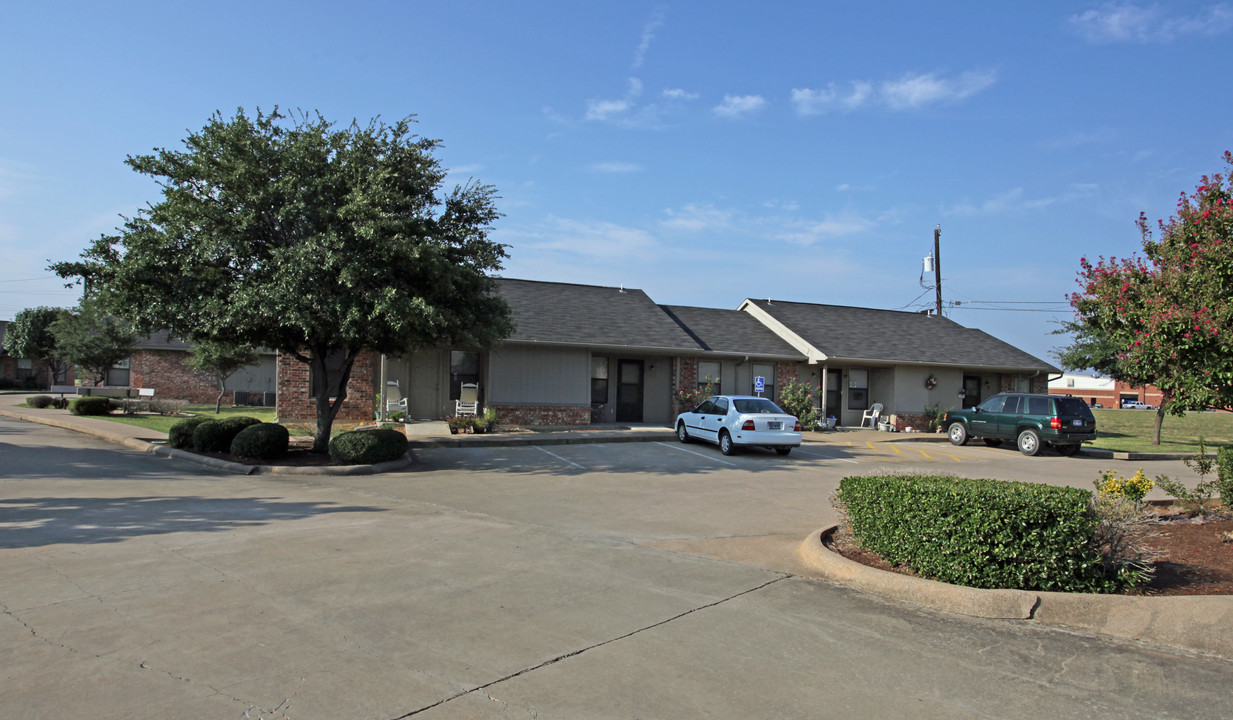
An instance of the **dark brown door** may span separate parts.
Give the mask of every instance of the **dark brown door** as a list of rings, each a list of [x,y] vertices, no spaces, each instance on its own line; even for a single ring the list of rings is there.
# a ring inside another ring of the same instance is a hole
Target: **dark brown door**
[[[962,403],[962,408],[970,408],[980,404],[982,401],[981,392],[982,394],[981,379],[979,376],[964,375],[963,380],[963,387],[965,394]]]
[[[643,409],[644,363],[640,360],[618,360],[618,367],[617,406],[615,418],[617,422],[643,422]]]

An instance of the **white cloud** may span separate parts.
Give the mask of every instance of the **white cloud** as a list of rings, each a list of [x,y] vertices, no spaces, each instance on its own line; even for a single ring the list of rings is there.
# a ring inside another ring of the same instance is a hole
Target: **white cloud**
[[[999,214],[1009,212],[1018,212],[1042,208],[1056,203],[1060,199],[1055,197],[1049,198],[1025,199],[1023,188],[1014,188],[994,196],[977,205],[967,201],[960,202],[942,209],[943,214],[950,215],[968,217]]]
[[[661,96],[670,100],[696,100],[701,96],[697,93],[693,93],[677,88],[667,89],[662,91]]]
[[[1224,3],[1209,6],[1195,15],[1170,15],[1157,5],[1141,6],[1129,3],[1108,2],[1099,7],[1070,17],[1069,22],[1074,31],[1089,42],[1098,43],[1114,43],[1131,42],[1135,43],[1168,42],[1183,36],[1196,35],[1216,35],[1233,28],[1233,8]]]
[[[896,81],[883,82],[880,88],[881,99],[891,110],[909,110],[935,104],[960,101],[976,94],[991,86],[996,81],[996,73],[992,71],[968,71],[955,78],[939,77],[936,73],[916,74],[909,74]]]
[[[619,115],[625,114],[631,108],[631,103],[626,100],[588,100],[587,105],[586,120],[597,120],[601,121],[610,120]]]
[[[821,241],[863,233],[872,227],[874,223],[870,219],[850,214],[838,216],[827,215],[821,220],[804,220],[785,223],[782,231],[775,234],[778,239],[801,245],[812,245]]]
[[[660,221],[660,226],[667,230],[692,232],[726,230],[731,229],[734,213],[729,210],[721,210],[709,205],[688,204],[678,210],[669,209],[665,210],[666,219]]]
[[[829,83],[826,89],[818,90],[804,88],[792,90],[791,101],[798,115],[805,116],[823,114],[834,110],[851,111],[864,105],[871,99],[873,87],[871,83],[863,81],[852,81],[850,91],[845,92],[833,83]]]
[[[632,67],[636,69],[640,68],[644,62],[646,54],[655,35],[655,31],[664,24],[664,12],[662,8],[654,10],[651,17],[645,25],[640,38],[640,42],[635,51],[635,55]]]
[[[638,164],[626,162],[613,161],[588,164],[587,169],[592,172],[617,174],[641,172],[645,169]]]
[[[805,117],[824,114],[835,111],[850,112],[867,107],[880,106],[894,111],[913,110],[936,104],[957,102],[968,98],[990,87],[998,79],[994,70],[966,71],[956,77],[945,77],[935,73],[910,73],[896,80],[876,84],[870,81],[860,80],[850,82],[848,89],[831,82],[823,89],[795,88],[791,91],[791,102],[798,116]]]
[[[723,117],[736,118],[759,110],[766,105],[764,98],[758,95],[738,96],[725,95],[722,103],[711,110],[716,114]]]
[[[505,234],[519,235],[523,238],[510,241],[516,248],[567,255],[581,256],[588,260],[615,260],[627,258],[630,254],[649,250],[657,245],[654,237],[646,231],[602,221],[581,221],[549,216],[542,228],[529,232]]]

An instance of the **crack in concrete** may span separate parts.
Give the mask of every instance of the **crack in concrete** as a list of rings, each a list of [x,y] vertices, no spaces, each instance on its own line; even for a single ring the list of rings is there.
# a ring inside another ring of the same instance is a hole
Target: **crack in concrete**
[[[18,616],[11,611],[6,604],[0,602],[0,613],[11,618],[18,623],[31,634],[32,637],[46,644],[66,650],[71,653],[79,653],[80,651],[73,647],[51,640],[44,636],[39,634],[34,627]],[[96,655],[93,657],[100,657]]]
[[[713,608],[740,597],[756,592],[794,576],[786,573],[775,573],[780,576],[759,585],[720,599],[688,610],[666,619],[607,640],[557,656],[534,666],[528,667],[479,686],[474,687],[394,718],[391,720],[404,720],[471,694],[481,692],[494,701],[501,702],[486,692],[488,688],[533,672],[566,660],[668,624],[703,610]]]

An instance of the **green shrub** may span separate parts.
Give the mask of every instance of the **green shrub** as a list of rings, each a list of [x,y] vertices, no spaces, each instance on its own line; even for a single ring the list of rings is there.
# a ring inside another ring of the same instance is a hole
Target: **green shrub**
[[[329,454],[332,460],[341,464],[371,464],[395,460],[406,454],[408,443],[405,434],[393,429],[373,429],[342,433],[333,437],[329,444]]]
[[[276,423],[260,423],[243,428],[237,433],[230,446],[230,452],[235,455],[248,458],[269,460],[278,458],[287,454],[289,446],[289,433],[286,427]]]
[[[1228,509],[1233,510],[1233,446],[1225,446],[1219,448],[1217,452],[1217,469],[1219,492],[1222,504]]]
[[[976,588],[1008,588],[1072,592],[1111,592],[1135,580],[1114,570],[1111,578],[1094,536],[1099,522],[1091,506],[1092,492],[1075,488],[990,480],[973,480],[942,476],[886,476],[846,477],[840,482],[839,501],[844,504],[853,533],[863,546],[895,564],[904,564],[923,576]]]
[[[203,423],[213,421],[211,417],[198,415],[179,421],[172,425],[168,432],[168,445],[173,448],[180,449],[193,449],[193,436],[195,429]]]
[[[795,380],[788,380],[780,390],[778,403],[781,408],[798,419],[803,429],[812,429],[821,420],[819,410],[814,406],[814,395],[817,391],[816,387],[808,383],[801,383]]]
[[[48,395],[35,395],[27,398],[26,403],[29,407],[37,409],[43,409],[53,405],[53,398]]]
[[[235,416],[219,420],[211,420],[197,426],[193,432],[193,447],[199,452],[228,452],[234,439],[238,433],[246,427],[261,423],[258,419],[247,416]]]
[[[73,399],[69,405],[69,410],[71,414],[81,416],[93,416],[109,414],[112,408],[109,398],[97,396],[88,396]]]

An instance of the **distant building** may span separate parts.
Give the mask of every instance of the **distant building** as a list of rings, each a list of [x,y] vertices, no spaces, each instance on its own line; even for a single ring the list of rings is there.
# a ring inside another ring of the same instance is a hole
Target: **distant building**
[[[1064,374],[1059,378],[1050,380],[1048,386],[1049,394],[1071,396],[1081,398],[1093,406],[1098,405],[1107,408],[1119,408],[1124,402],[1136,400],[1157,407],[1161,404],[1163,396],[1159,389],[1152,385],[1137,387],[1113,379],[1075,374]]]

